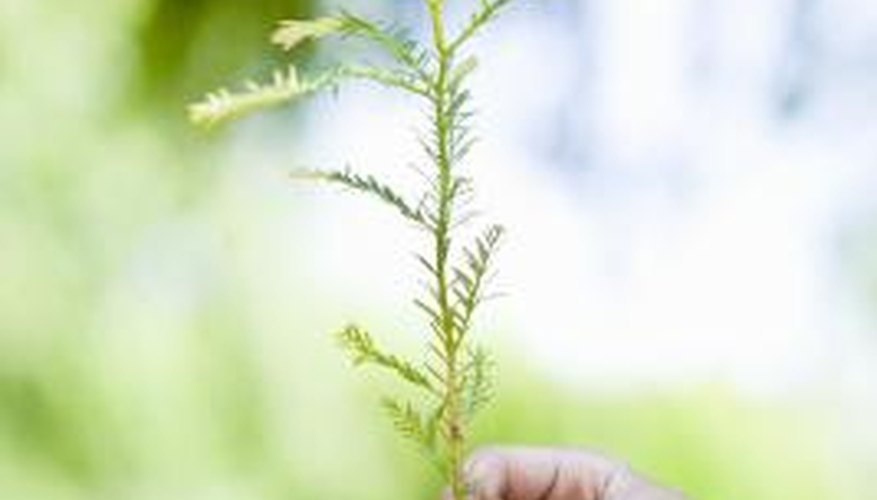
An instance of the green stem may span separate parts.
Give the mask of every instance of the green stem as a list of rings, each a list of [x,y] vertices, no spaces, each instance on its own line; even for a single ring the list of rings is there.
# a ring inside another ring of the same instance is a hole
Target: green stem
[[[434,85],[434,114],[439,176],[437,186],[438,218],[434,233],[436,281],[442,334],[445,353],[445,400],[444,437],[446,441],[449,480],[454,500],[466,500],[466,488],[462,470],[465,447],[465,437],[461,415],[460,388],[460,375],[458,367],[458,342],[454,316],[449,297],[449,286],[447,273],[448,259],[451,249],[449,230],[452,220],[452,176],[450,154],[450,127],[448,115],[449,97],[448,79],[452,62],[452,54],[447,45],[446,41],[441,0],[430,0],[428,5],[433,29],[433,38],[438,64],[437,76]]]

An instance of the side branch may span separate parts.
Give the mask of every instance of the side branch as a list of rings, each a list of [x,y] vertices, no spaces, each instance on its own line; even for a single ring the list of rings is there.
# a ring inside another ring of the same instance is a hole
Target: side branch
[[[484,26],[494,19],[505,6],[511,2],[511,0],[482,0],[480,9],[471,16],[468,23],[461,32],[449,45],[449,52],[454,53],[471,38]]]
[[[462,342],[471,325],[476,310],[483,300],[485,284],[494,256],[500,245],[504,230],[503,226],[491,225],[475,240],[474,248],[464,248],[465,265],[454,269],[454,283],[453,292],[457,301],[454,309],[460,337],[455,341],[458,343]]]
[[[230,121],[255,111],[279,105],[320,90],[332,82],[326,78],[320,78],[310,81],[304,81],[300,79],[295,67],[291,65],[284,71],[274,71],[272,80],[268,83],[246,82],[244,91],[232,92],[225,88],[207,94],[203,100],[189,105],[188,110],[190,120],[197,125],[209,128],[224,122]]]
[[[357,36],[372,42],[386,52],[396,61],[416,74],[422,82],[428,83],[430,79],[428,72],[429,54],[418,42],[410,38],[404,30],[369,20],[344,10],[339,18],[341,22],[341,33],[350,36]]]
[[[427,99],[431,99],[430,88],[422,83],[422,81],[414,77],[399,71],[393,71],[370,66],[342,66],[336,69],[339,77],[343,77],[368,80],[386,86],[392,87],[423,97]]]
[[[371,175],[364,175],[355,173],[349,170],[302,170],[290,173],[291,177],[298,179],[323,181],[340,185],[346,188],[374,196],[393,207],[405,218],[421,226],[428,227],[428,223],[421,209],[412,207],[396,190]]]
[[[276,70],[270,83],[246,82],[244,90],[233,92],[225,88],[207,94],[203,100],[190,105],[188,109],[191,121],[207,128],[236,119],[256,111],[281,105],[305,96],[336,87],[345,79],[361,79],[373,81],[382,85],[396,88],[431,100],[430,89],[416,79],[400,71],[394,71],[368,66],[349,66],[341,65],[328,69],[312,78],[300,78],[294,66],[290,65],[285,71]]]
[[[409,37],[406,31],[391,24],[373,21],[346,11],[342,11],[337,16],[327,17],[310,20],[283,20],[271,36],[272,42],[289,51],[307,40],[313,40],[332,35],[359,38],[372,43],[385,52],[423,84],[427,84],[429,80],[428,72],[429,54],[413,39]]]
[[[354,325],[349,325],[338,333],[338,341],[347,352],[354,366],[366,364],[372,364],[387,369],[410,383],[423,389],[436,396],[440,396],[439,392],[432,384],[426,375],[412,364],[395,355],[387,353],[377,345],[369,333]]]

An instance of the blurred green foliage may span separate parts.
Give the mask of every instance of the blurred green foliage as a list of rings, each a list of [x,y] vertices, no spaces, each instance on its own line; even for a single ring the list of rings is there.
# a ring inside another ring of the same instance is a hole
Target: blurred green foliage
[[[245,8],[236,0],[188,0],[184,2],[169,0],[157,0],[152,3],[136,37],[139,65],[132,80],[147,106],[154,104],[157,99],[178,108],[182,96],[200,95],[204,88],[216,87],[219,78],[237,74],[243,74],[265,65],[263,60],[281,52],[266,50],[265,36],[281,18],[310,18],[315,8],[311,0],[261,0],[247,3]]]
[[[265,52],[264,34],[275,18],[311,13],[308,2],[207,0],[34,1],[14,0],[0,5],[0,269],[0,498],[5,500],[118,499],[432,499],[440,484],[422,482],[426,474],[407,448],[396,441],[372,403],[376,389],[355,384],[322,331],[330,331],[337,316],[301,286],[288,290],[288,283],[307,283],[304,271],[294,266],[298,245],[276,231],[296,216],[290,206],[253,188],[239,170],[229,170],[209,140],[197,148],[191,136],[182,141],[185,101],[235,71],[249,74]],[[842,482],[854,494],[829,453],[830,413],[813,408],[749,403],[720,386],[653,394],[580,395],[532,375],[524,361],[508,355],[499,360],[504,379],[497,406],[479,420],[481,441],[592,445],[626,457],[636,465],[703,498],[819,499],[849,497],[837,494]]]

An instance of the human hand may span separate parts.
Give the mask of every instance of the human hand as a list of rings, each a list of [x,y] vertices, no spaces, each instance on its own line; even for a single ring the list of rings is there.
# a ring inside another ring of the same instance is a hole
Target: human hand
[[[466,472],[467,479],[473,490],[471,500],[685,500],[681,493],[661,487],[633,472],[624,463],[593,452],[573,449],[555,448],[497,447],[479,450],[467,461]],[[445,500],[451,500],[450,495],[446,493]]]

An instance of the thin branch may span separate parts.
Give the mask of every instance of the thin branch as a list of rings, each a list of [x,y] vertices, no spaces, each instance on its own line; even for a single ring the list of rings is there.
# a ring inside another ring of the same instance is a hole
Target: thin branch
[[[510,3],[512,0],[482,0],[480,10],[473,14],[465,28],[461,32],[449,45],[449,53],[454,53],[483,27],[497,16],[503,7]]]
[[[355,173],[349,170],[301,170],[290,173],[290,176],[296,179],[315,180],[338,184],[346,188],[374,196],[393,207],[405,218],[421,226],[429,226],[421,209],[414,208],[393,188],[371,175],[364,175]]]

